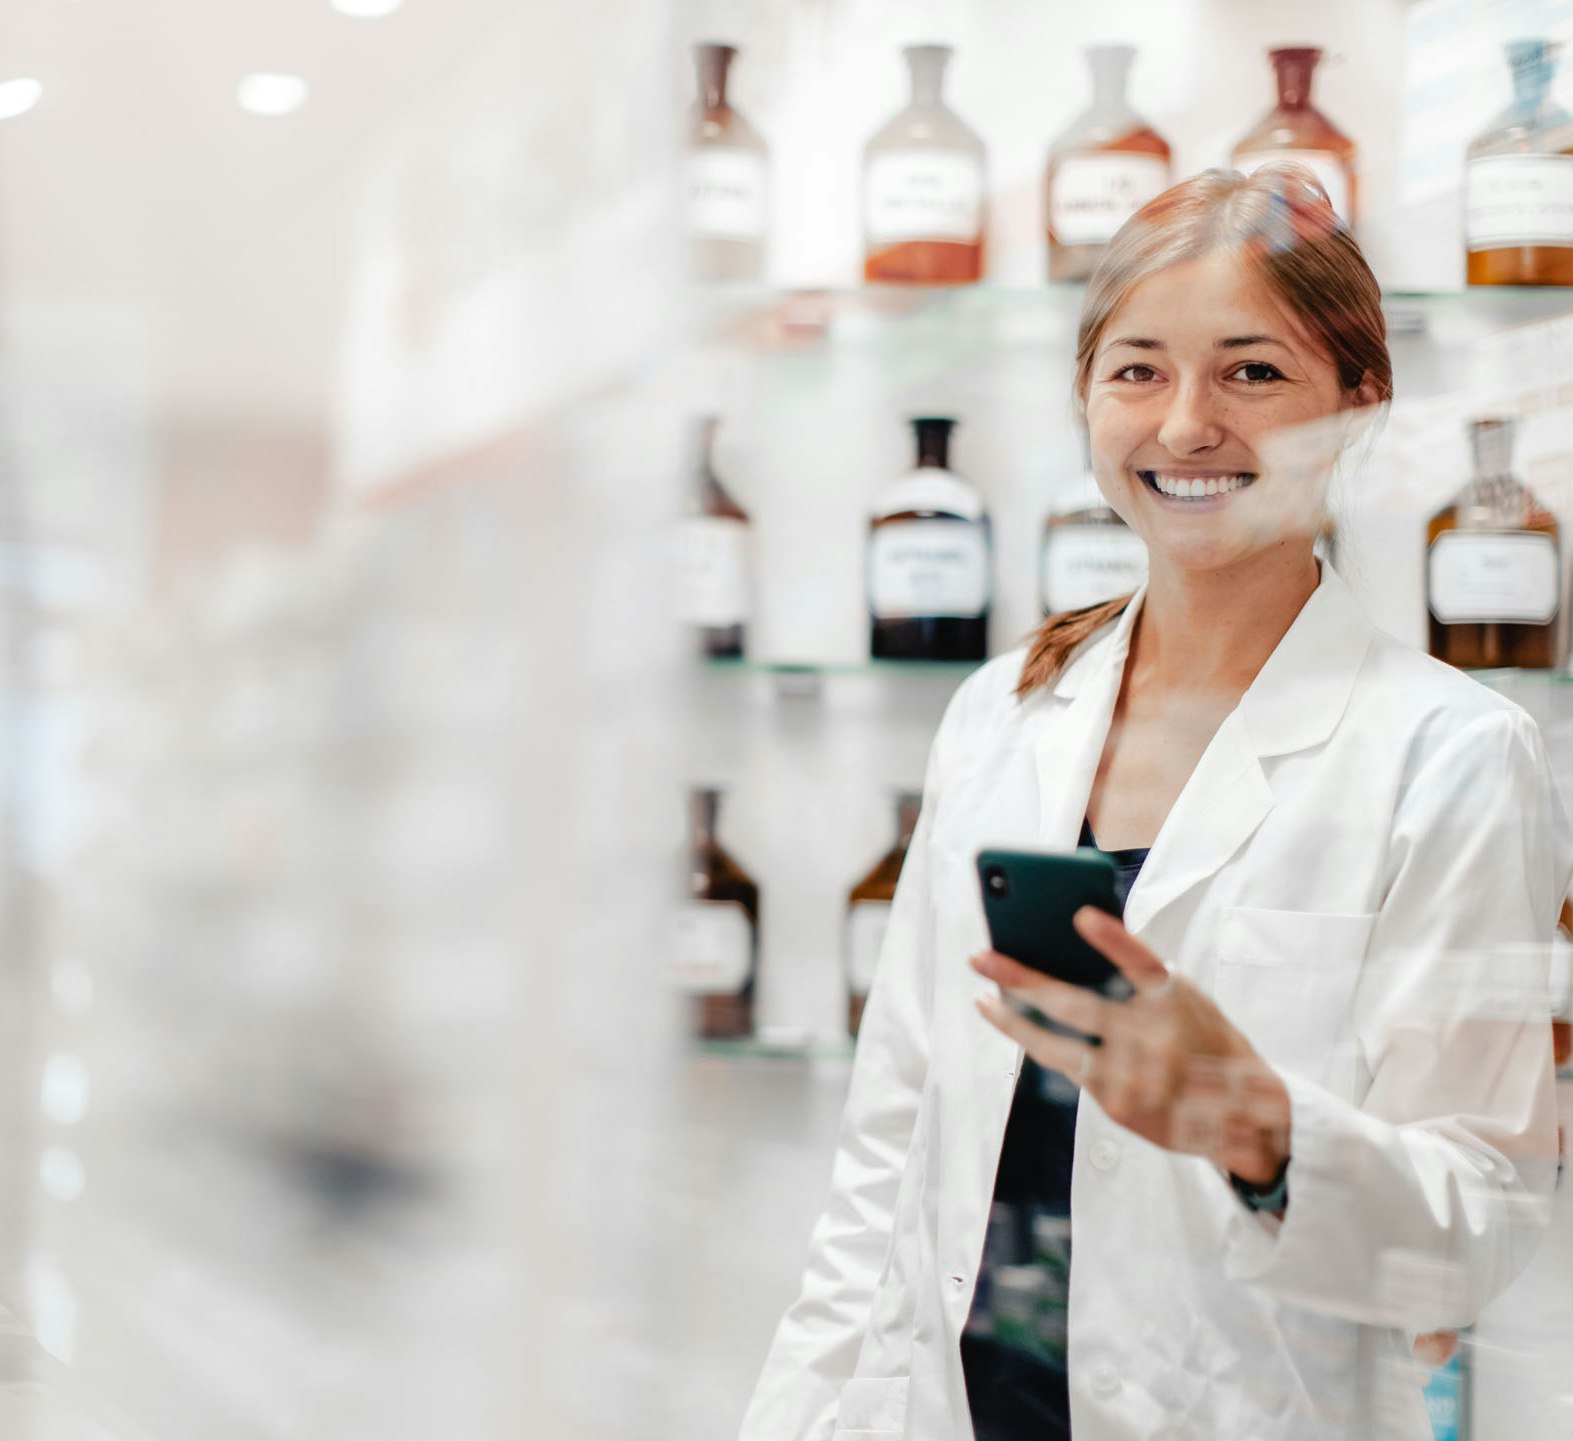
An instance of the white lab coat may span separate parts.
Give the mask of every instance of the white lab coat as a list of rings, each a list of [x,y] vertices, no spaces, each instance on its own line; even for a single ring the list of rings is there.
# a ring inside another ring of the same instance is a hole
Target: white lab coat
[[[1179,1437],[1226,1441],[1430,1436],[1410,1344],[1414,1333],[1467,1322],[1527,1264],[1548,1216],[1557,1141],[1544,956],[1573,865],[1573,839],[1533,720],[1498,695],[1376,630],[1330,566],[1318,588],[1205,752],[1166,821],[1127,902],[1126,925],[1217,1001],[1285,1079],[1292,1101],[1290,1207],[1283,1222],[1248,1213],[1210,1161],[1161,1150],[1115,1124],[1083,1093],[1075,1137],[1068,1370],[1076,1441]],[[923,802],[864,1019],[825,1210],[814,1230],[800,1293],[782,1319],[742,1426],[741,1441],[968,1441],[972,1434],[959,1356],[1022,1050],[979,1017],[972,999],[993,989],[966,962],[988,943],[973,859],[982,845],[1074,847],[1120,683],[1137,603],[1083,646],[1053,685],[1017,701],[1021,648],[986,664],[957,690],[932,747]]]

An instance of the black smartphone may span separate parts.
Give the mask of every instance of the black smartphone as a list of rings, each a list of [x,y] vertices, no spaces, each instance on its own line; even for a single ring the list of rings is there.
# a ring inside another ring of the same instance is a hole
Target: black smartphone
[[[1058,853],[988,849],[979,852],[976,861],[992,948],[1026,966],[1115,1000],[1126,1000],[1134,989],[1113,963],[1085,942],[1072,926],[1072,917],[1082,906],[1091,905],[1119,918],[1124,914],[1116,886],[1117,868],[1105,854],[1092,850]],[[1033,1008],[1016,1007],[1036,1021],[1061,1031]]]

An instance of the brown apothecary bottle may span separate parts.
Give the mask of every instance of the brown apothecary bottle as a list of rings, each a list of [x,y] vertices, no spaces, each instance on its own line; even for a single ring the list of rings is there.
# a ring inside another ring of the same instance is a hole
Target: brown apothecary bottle
[[[699,90],[691,117],[687,169],[687,221],[690,269],[694,278],[707,281],[760,282],[764,277],[768,227],[768,149],[762,137],[730,103],[728,91],[729,72],[738,52],[730,45],[707,43],[693,47]]]
[[[759,947],[759,887],[743,868],[719,843],[716,832],[720,793],[715,787],[694,788],[690,794],[691,858],[688,901],[679,908],[672,965],[674,982],[691,997],[693,1033],[700,1039],[738,1039],[752,1036]]]
[[[1502,416],[1474,420],[1469,427],[1474,460],[1474,475],[1453,502],[1431,519],[1427,532],[1427,594],[1430,654],[1462,668],[1555,668],[1560,662],[1558,635],[1562,600],[1559,522],[1511,472],[1515,422]]]
[[[1054,140],[1046,169],[1044,188],[1049,280],[1079,281],[1088,279],[1107,244],[1128,218],[1171,184],[1171,150],[1169,144],[1127,102],[1128,73],[1137,51],[1128,45],[1098,45],[1085,51],[1093,76],[1093,104]]]
[[[1235,147],[1232,153],[1233,167],[1248,174],[1269,163],[1288,162],[1307,167],[1321,184],[1339,217],[1352,228],[1357,218],[1357,145],[1311,104],[1312,79],[1323,52],[1316,47],[1281,47],[1267,52],[1275,72],[1277,104]]]
[[[897,795],[896,842],[850,890],[843,939],[845,971],[848,995],[848,1032],[856,1039],[882,947],[897,884],[919,818],[922,796],[917,792],[902,792]]]
[[[1514,88],[1513,102],[1469,145],[1466,167],[1464,218],[1467,280],[1470,285],[1573,285],[1573,116],[1552,101],[1550,93],[1560,47],[1544,39],[1513,41],[1505,46]]]
[[[872,137],[865,151],[863,185],[865,252],[864,278],[869,282],[945,285],[977,282],[983,276],[986,203],[985,150],[981,139],[943,102],[943,74],[953,51],[944,45],[917,45],[903,51],[911,76],[911,102]]]
[[[752,527],[748,514],[729,493],[715,472],[713,453],[719,419],[705,416],[696,422],[694,438],[695,471],[686,514],[680,526],[680,618],[695,634],[698,651],[708,659],[736,659],[745,653],[747,624],[752,602]]]

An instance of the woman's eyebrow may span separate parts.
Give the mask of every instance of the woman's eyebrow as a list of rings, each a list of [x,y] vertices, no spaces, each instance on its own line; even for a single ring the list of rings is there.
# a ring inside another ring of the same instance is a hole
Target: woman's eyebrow
[[[1108,348],[1127,347],[1145,350],[1164,350],[1165,346],[1160,340],[1142,337],[1119,337],[1108,342]]]
[[[1263,334],[1264,335],[1250,335],[1223,339],[1218,342],[1216,348],[1223,350],[1246,348],[1264,344],[1275,345],[1285,349],[1289,348],[1285,343],[1275,337]]]

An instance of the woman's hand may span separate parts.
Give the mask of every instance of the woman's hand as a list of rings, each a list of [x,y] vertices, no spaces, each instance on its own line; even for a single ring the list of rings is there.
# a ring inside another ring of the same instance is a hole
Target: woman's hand
[[[978,1009],[991,1024],[1021,1044],[1039,1065],[1058,1071],[1091,1093],[1111,1118],[1161,1148],[1205,1156],[1246,1183],[1269,1185],[1289,1158],[1290,1099],[1284,1084],[1205,993],[1167,969],[1161,960],[1115,918],[1093,907],[1082,907],[1073,920],[1078,933],[1122,972],[1136,993],[1124,1002],[1108,1000],[1089,990],[1047,977],[991,950],[972,958],[973,969],[999,984],[1001,991],[1033,1006],[1060,1024],[1101,1040],[1101,1045],[1057,1034],[1016,1013],[999,998],[979,998]]]

